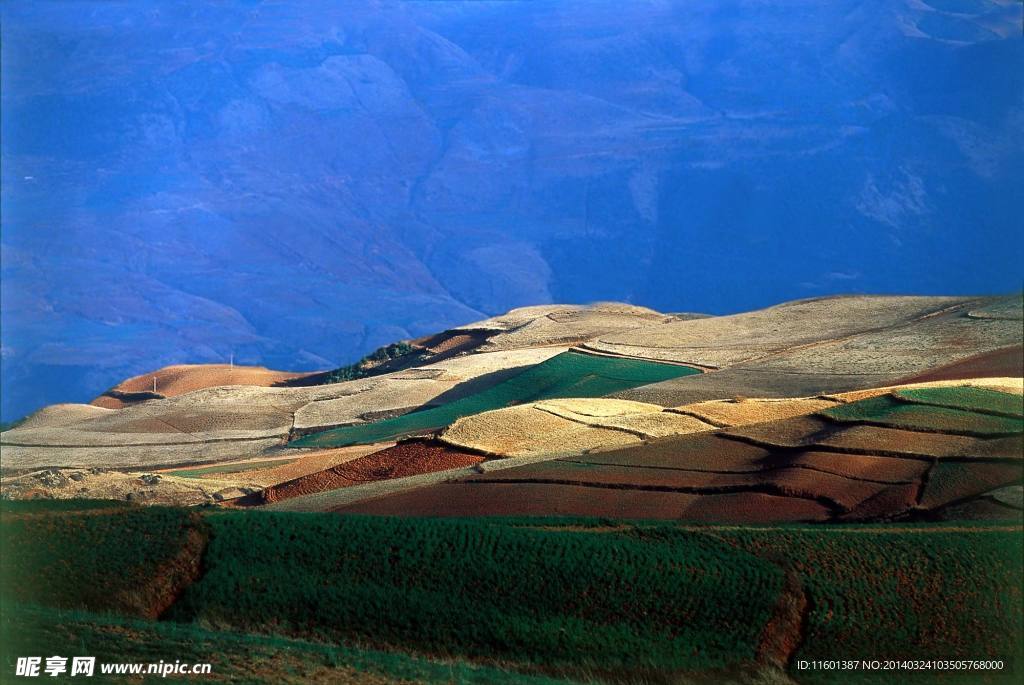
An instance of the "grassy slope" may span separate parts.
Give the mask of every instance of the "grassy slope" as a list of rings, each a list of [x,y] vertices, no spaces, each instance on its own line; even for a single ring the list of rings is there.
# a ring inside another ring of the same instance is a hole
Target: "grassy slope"
[[[110,519],[87,524],[86,546],[65,532],[70,506],[62,501],[48,517],[45,504],[29,503],[16,515],[4,504],[3,539],[21,558],[14,567],[4,554],[4,639],[40,644],[83,644],[101,654],[201,661],[200,653],[242,682],[339,681],[367,668],[388,682],[407,668],[420,669],[412,678],[426,682],[445,680],[448,666],[360,649],[308,644],[305,640],[347,645],[360,644],[494,663],[521,670],[677,683],[682,673],[741,668],[753,661],[776,609],[792,592],[792,578],[808,602],[801,632],[788,638],[792,659],[871,658],[1003,658],[1021,668],[1022,600],[1019,577],[1024,560],[1019,524],[898,524],[859,526],[699,526],[556,519],[429,520],[236,511],[210,514],[205,575],[187,589],[167,615],[182,623],[171,625],[66,612],[81,603],[74,589],[109,588],[90,600],[91,609],[125,611],[117,600],[119,583],[140,581],[139,554],[150,548],[149,536],[173,551],[176,539],[168,510],[126,508],[82,509],[79,519]],[[792,673],[802,682],[892,682],[890,673]],[[461,667],[456,682],[515,682],[516,676]],[[933,673],[900,674],[900,682],[934,682]],[[973,674],[954,682],[1002,682]],[[59,608],[59,613],[20,604],[26,600]]]
[[[324,516],[282,513],[233,512],[210,517],[212,535],[204,578],[188,590],[171,614],[174,618],[221,626],[335,640],[354,639],[384,644],[402,644],[427,653],[447,653],[565,669],[584,663],[603,671],[708,669],[753,659],[761,627],[767,622],[781,587],[782,573],[774,566],[706,537],[670,546],[658,541],[510,527],[479,522]]]
[[[970,526],[964,532],[955,523],[937,527],[928,524],[887,530],[885,526],[763,528],[720,532],[721,538],[797,572],[810,601],[803,639],[793,658],[806,660],[848,658],[877,659],[1003,659],[1021,668],[1022,604],[1020,576],[1024,561],[1020,526]],[[844,673],[844,682],[893,682],[891,673]],[[801,683],[835,683],[836,674],[799,673]],[[899,673],[900,682],[934,682],[934,673]],[[969,682],[999,682],[976,674],[965,676]],[[1005,672],[1001,679],[1013,681]]]
[[[5,602],[0,625],[0,682],[7,682],[17,656],[92,655],[101,663],[150,663],[179,660],[185,663],[211,663],[211,675],[158,678],[161,683],[286,683],[319,683],[372,685],[414,682],[432,684],[463,683],[469,685],[568,685],[568,681],[521,674],[456,661],[442,663],[395,653],[284,638],[205,629],[196,625],[149,621]],[[98,664],[96,674],[86,682],[125,682],[125,677],[101,676]]]
[[[384,441],[419,431],[445,426],[462,417],[490,410],[536,400],[566,397],[598,397],[622,390],[700,372],[688,367],[636,360],[598,356],[566,351],[488,389],[443,405],[372,423],[347,426],[306,436],[289,443],[297,447],[335,447]]]
[[[4,502],[1,507],[0,570],[5,598],[26,602],[39,602],[67,608],[106,610],[137,616],[152,617],[159,615],[198,574],[200,556],[206,543],[206,522],[200,515],[187,509],[156,507],[148,508],[128,507],[114,503],[87,503],[75,510],[73,502],[46,503],[30,502]]]

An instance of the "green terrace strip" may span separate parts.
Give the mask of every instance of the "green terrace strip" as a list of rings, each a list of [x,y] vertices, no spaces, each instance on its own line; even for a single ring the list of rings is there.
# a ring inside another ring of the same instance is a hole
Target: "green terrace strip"
[[[213,474],[231,474],[281,466],[293,463],[298,459],[290,458],[281,459],[231,464],[190,469],[185,469],[166,471],[167,475],[171,475],[179,477],[196,478]]]
[[[174,601],[181,589],[198,575],[200,557],[206,542],[206,521],[197,513],[188,509],[159,507],[143,508],[112,502],[67,501],[5,502],[0,505],[0,572],[4,599],[77,609],[104,610],[150,618],[158,616]]]
[[[556,356],[481,392],[435,407],[372,423],[345,426],[312,434],[292,441],[288,446],[301,447],[337,447],[391,440],[402,436],[446,426],[459,418],[491,410],[538,400],[571,397],[598,397],[639,386],[699,373],[696,368],[640,360],[593,355],[569,351]]]
[[[1024,396],[975,387],[966,386],[964,387],[945,387],[915,388],[898,390],[894,394],[897,398],[914,403],[954,408],[1009,417],[1024,417]]]
[[[370,644],[399,645],[427,654],[447,654],[571,672],[583,663],[599,671],[623,674],[688,668],[711,669],[754,660],[761,631],[769,619],[782,586],[783,573],[772,564],[706,536],[691,535],[667,545],[661,540],[508,527],[477,521],[423,520],[259,512],[232,512],[209,517],[212,531],[203,578],[189,588],[168,615],[174,619],[219,627],[335,641],[353,640]]]
[[[326,683],[345,685],[371,685],[421,683],[428,685],[571,685],[570,681],[522,674],[458,661],[438,662],[397,653],[268,636],[205,629],[197,625],[139,620],[109,615],[5,602],[0,624],[0,683],[13,675],[18,655],[89,655],[97,658],[95,674],[84,683],[125,683],[126,676],[103,675],[98,664],[175,662],[212,664],[210,675],[161,678],[152,675],[149,681],[165,683],[266,683],[279,684]]]
[[[842,423],[864,423],[910,430],[987,437],[1018,434],[1024,431],[1024,419],[982,413],[944,406],[935,406],[902,401],[890,395],[876,397],[833,407],[821,411],[820,415]]]
[[[941,678],[941,682],[1015,682],[1024,666],[1019,639],[1024,608],[1018,574],[1024,561],[1024,535],[1016,522],[843,525],[724,526],[556,518],[412,519],[242,511],[209,512],[84,505],[75,515],[64,502],[0,507],[3,540],[1,665],[8,675],[17,655],[83,654],[114,662],[175,660],[213,663],[213,682],[390,682],[545,683],[506,670],[589,681],[642,682],[774,682],[756,671],[776,663],[801,683],[890,683],[892,672],[797,671],[800,659],[997,659],[1005,661],[1004,671]],[[167,561],[196,555],[189,530],[204,534],[203,571],[175,588],[175,600],[156,623],[131,617],[154,615],[122,600],[123,590],[133,587],[145,597],[159,596],[151,583],[175,567]],[[936,683],[935,672],[900,672],[899,683]]]
[[[715,530],[715,536],[763,558],[772,559],[798,576],[800,589],[808,599],[804,628],[791,662],[845,658],[872,659],[1003,659],[1007,667],[1002,672],[946,674],[925,671],[892,673],[863,671],[827,672],[789,669],[801,684],[850,683],[1018,682],[1024,662],[1020,640],[1022,625],[1021,569],[1024,564],[1024,532],[1019,525],[951,524],[852,526],[793,526]]]

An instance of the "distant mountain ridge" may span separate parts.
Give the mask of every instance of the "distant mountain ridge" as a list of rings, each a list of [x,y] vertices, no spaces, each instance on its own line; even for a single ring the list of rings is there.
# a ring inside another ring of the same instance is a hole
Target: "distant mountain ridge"
[[[379,347],[538,302],[622,300],[664,311],[736,312],[790,299],[840,292],[989,293],[1019,289],[1024,248],[1015,199],[1024,169],[1024,85],[1020,3],[1009,0],[706,2],[414,3],[401,2],[179,5],[6,3],[3,7],[3,419],[16,418],[49,402],[87,400],[122,379],[166,364],[228,362],[300,370],[338,368]]]

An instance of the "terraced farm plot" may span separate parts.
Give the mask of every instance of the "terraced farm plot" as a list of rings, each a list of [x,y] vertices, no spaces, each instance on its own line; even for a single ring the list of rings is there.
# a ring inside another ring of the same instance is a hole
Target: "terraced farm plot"
[[[295,463],[297,458],[287,458],[285,459],[267,460],[205,467],[190,469],[176,469],[167,472],[178,477],[197,478],[214,475],[237,474],[262,469],[268,469]]]
[[[1006,377],[1019,378],[1024,377],[1024,346],[1018,344],[972,356],[900,379],[898,383],[913,383],[943,380],[966,379],[989,377]]]
[[[1020,577],[1023,538],[1019,525],[966,527],[956,523],[943,525],[848,527],[842,528],[780,527],[714,531],[720,538],[764,558],[770,558],[799,576],[801,590],[810,600],[801,640],[792,656],[793,660],[833,659],[839,654],[862,659],[1004,659],[1007,665],[1002,673],[964,675],[900,672],[899,682],[923,683],[944,682],[1015,682],[1023,665],[1019,638],[1022,628]],[[866,671],[800,671],[790,670],[803,683],[893,683],[892,674]]]
[[[684,492],[591,487],[556,483],[453,482],[440,484],[334,508],[334,512],[395,516],[452,517],[550,516],[593,517],[726,523],[827,521],[832,515],[831,510],[817,501],[752,492],[701,495]]]
[[[0,580],[3,597],[16,601],[37,603],[64,609],[111,610],[130,615],[154,618],[173,602],[182,588],[198,575],[200,558],[206,538],[206,526],[200,516],[186,509],[153,507],[143,508],[120,505],[116,503],[38,502],[0,503]]]
[[[239,366],[223,364],[187,364],[167,366],[161,369],[125,380],[92,401],[92,405],[112,409],[116,409],[150,399],[176,396],[200,389],[221,386],[237,386],[242,385],[266,387],[310,375],[309,373],[277,371],[258,366]]]
[[[921,506],[928,508],[936,508],[977,496],[1002,487],[1020,484],[1024,478],[1024,463],[971,463],[947,461],[939,461],[930,471],[921,496]]]
[[[894,397],[908,402],[926,405],[952,408],[1007,417],[1024,417],[1024,396],[975,387],[967,387],[933,387],[900,389],[893,393]]]
[[[259,496],[259,504],[268,503],[299,496],[362,484],[475,465],[484,460],[481,456],[447,448],[433,443],[420,441],[409,441],[318,472],[313,473],[266,488]]]
[[[1020,433],[1024,430],[1024,420],[945,407],[914,404],[899,401],[891,396],[882,396],[830,408],[820,412],[822,416],[844,423],[866,423],[913,430],[991,437]]]
[[[912,431],[873,425],[842,425],[833,431],[820,434],[814,438],[814,444],[851,452],[869,452],[899,456],[926,458],[930,457],[965,456],[981,452],[989,441],[974,437]]]
[[[280,682],[289,678],[347,683],[442,682],[554,684],[554,680],[472,664],[482,662],[524,672],[617,682],[706,682],[780,682],[779,667],[800,683],[888,683],[892,674],[874,671],[798,671],[798,660],[828,659],[840,652],[850,659],[1002,659],[1007,667],[999,673],[900,672],[900,682],[1013,683],[1024,663],[1018,638],[1024,622],[1024,602],[1018,581],[1024,554],[1020,523],[944,524],[718,526],[575,518],[408,519],[231,511],[205,515],[204,576],[190,576],[160,622],[73,609],[83,589],[96,588],[87,602],[92,611],[138,613],[139,602],[125,604],[122,589],[131,587],[151,600],[171,558],[192,547],[185,531],[199,518],[195,512],[89,503],[31,502],[3,507],[3,539],[18,542],[18,560],[2,557],[0,667],[13,669],[13,655],[83,650],[105,661],[156,661],[170,648],[177,659],[215,664],[211,682]],[[694,506],[737,510],[814,504],[783,497],[727,495],[694,499]],[[442,665],[401,653],[444,654]],[[54,595],[29,586],[34,577],[42,589],[69,588]],[[86,531],[84,544],[68,544],[69,536]],[[68,519],[80,525],[68,534]]]
[[[633,490],[639,498],[647,492],[669,491],[708,495],[749,492],[812,500],[840,511],[847,511],[884,488],[885,484],[847,478],[831,473],[800,467],[783,466],[747,473],[719,473],[678,469],[652,468],[637,465],[611,466],[557,460],[468,478],[461,482],[468,484],[493,483],[511,483],[573,485],[592,488]]]
[[[774,422],[654,440],[602,449],[491,471],[484,462],[482,475],[458,474],[449,482],[432,484],[410,492],[368,493],[373,501],[350,499],[322,507],[347,512],[432,516],[544,515],[672,518],[713,523],[736,521],[752,523],[777,521],[872,520],[917,516],[947,516],[944,507],[1004,485],[1020,483],[1020,435],[988,439],[828,421],[816,416],[801,416]],[[504,430],[509,427],[500,422],[493,427],[503,442],[487,443],[491,449],[506,454],[524,439],[547,440],[545,431]],[[732,511],[719,506],[727,494],[734,501]],[[489,418],[484,414],[464,420],[468,425]],[[950,462],[949,470],[932,466],[936,460]],[[1004,417],[961,412],[1002,421]],[[595,400],[595,414],[600,406],[609,400]],[[503,416],[515,413],[504,409],[493,414]],[[961,410],[927,407],[943,412]]]
[[[712,669],[755,659],[760,632],[770,617],[784,578],[778,567],[708,537],[692,535],[672,546],[655,539],[556,532],[467,521],[440,521],[236,512],[210,517],[212,532],[204,577],[188,589],[171,613],[173,619],[330,640],[354,639],[371,644],[385,644],[560,671],[583,667],[621,675],[664,669]]]
[[[696,369],[684,366],[570,352],[565,352],[479,393],[435,407],[372,423],[347,426],[306,436],[290,442],[291,446],[341,446],[383,441],[447,426],[459,418],[495,409],[544,399],[574,397],[599,397],[622,389],[698,373]]]
[[[906,517],[917,507],[921,488],[919,482],[905,485],[894,485],[883,490],[874,496],[862,502],[851,511],[838,518],[843,521],[872,521],[897,519]]]
[[[17,656],[29,654],[88,654],[96,657],[98,663],[148,663],[171,656],[187,664],[211,663],[211,673],[180,680],[170,677],[161,681],[180,684],[200,679],[205,683],[291,685],[298,683],[329,683],[333,685],[453,685],[573,685],[571,681],[499,670],[458,660],[433,661],[390,651],[376,651],[354,646],[336,645],[279,637],[209,629],[193,625],[162,621],[146,621],[98,613],[52,609],[31,605],[15,605],[5,602],[0,622],[0,668],[4,674],[15,673]],[[125,683],[125,675],[104,675],[98,665],[86,683]]]
[[[745,425],[763,423],[807,415],[836,405],[839,401],[822,398],[797,398],[795,399],[770,399],[718,400],[694,403],[671,409],[670,412],[678,412],[697,417],[720,427]]]
[[[711,430],[714,426],[694,417],[662,410],[660,406],[606,398],[582,399],[576,398],[536,402],[481,413],[459,419],[441,433],[439,440],[453,447],[472,450],[500,457],[568,455],[638,443],[646,439]]]

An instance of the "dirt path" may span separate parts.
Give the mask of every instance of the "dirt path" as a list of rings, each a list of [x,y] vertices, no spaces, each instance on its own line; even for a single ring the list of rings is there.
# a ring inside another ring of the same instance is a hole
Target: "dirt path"
[[[773,666],[786,670],[793,656],[804,640],[804,632],[809,610],[809,599],[803,587],[799,575],[795,570],[790,569],[785,572],[785,581],[772,617],[764,627],[757,651],[757,662]]]

